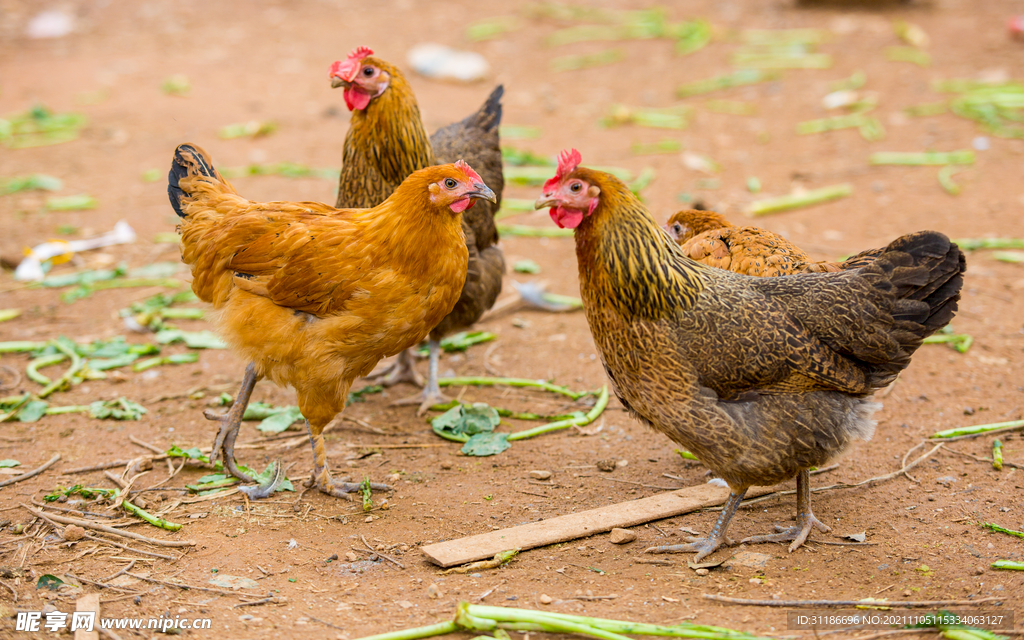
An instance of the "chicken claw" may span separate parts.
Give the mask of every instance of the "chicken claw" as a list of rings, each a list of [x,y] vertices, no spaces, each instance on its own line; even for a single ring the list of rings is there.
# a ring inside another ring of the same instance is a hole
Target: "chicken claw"
[[[242,420],[257,379],[254,363],[250,363],[246,368],[240,388],[230,409],[221,415],[210,410],[204,411],[204,416],[209,420],[221,422],[221,426],[216,438],[209,457],[211,463],[215,462],[219,456],[222,460],[224,469],[233,476],[244,482],[253,483],[257,481],[237,468],[233,448],[238,435]]]
[[[753,536],[744,539],[741,543],[755,543],[792,541],[788,551],[793,552],[805,543],[813,527],[824,533],[831,531],[830,527],[819,521],[813,514],[810,508],[809,472],[805,469],[800,471],[797,477],[797,521],[795,526],[787,528],[778,525],[774,526],[779,533]]]
[[[407,349],[398,354],[397,358],[389,365],[376,372],[372,373],[365,378],[368,382],[388,387],[404,382],[420,387],[424,387],[424,378],[415,370],[415,359],[411,350]]]
[[[320,491],[334,497],[344,498],[351,501],[358,500],[354,495],[362,489],[362,483],[344,482],[335,483],[331,478],[326,459],[326,450],[322,434],[322,427],[314,436],[314,430],[307,419],[306,424],[309,435],[314,456],[314,467],[312,476],[305,484],[309,487],[315,487]],[[394,490],[389,485],[381,483],[369,483],[370,490],[389,491]]]
[[[645,549],[644,553],[679,553],[696,552],[693,562],[698,562],[722,546],[730,546],[735,543],[725,535],[726,529],[745,493],[746,488],[738,492],[734,491],[730,493],[729,497],[719,517],[710,534],[706,537],[688,538],[688,542],[684,544],[658,546]]]
[[[401,406],[419,404],[417,415],[424,415],[432,406],[451,402],[451,398],[441,393],[438,378],[439,361],[441,349],[439,341],[431,339],[428,343],[429,351],[429,378],[421,393],[392,402],[392,406]]]

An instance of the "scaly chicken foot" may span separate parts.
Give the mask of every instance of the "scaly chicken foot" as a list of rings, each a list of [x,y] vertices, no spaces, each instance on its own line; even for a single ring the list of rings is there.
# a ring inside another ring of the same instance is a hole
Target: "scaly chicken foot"
[[[388,387],[404,382],[420,387],[424,387],[424,378],[415,370],[415,359],[411,348],[402,351],[392,363],[378,372],[372,373],[365,378],[368,382]]]
[[[830,532],[831,528],[819,521],[812,512],[810,506],[809,470],[800,470],[797,476],[797,518],[796,525],[788,528],[778,525],[774,526],[779,533],[754,536],[742,540],[743,543],[779,542],[792,541],[788,551],[793,552],[805,543],[813,527],[824,533]]]
[[[310,480],[306,482],[306,487],[314,487],[325,494],[353,501],[360,499],[354,495],[362,489],[362,483],[345,482],[335,483],[332,479],[327,466],[326,449],[322,433],[314,434],[308,419],[306,423],[313,451],[314,461],[313,473]],[[370,489],[378,491],[393,491],[391,486],[381,483],[369,483]]]
[[[234,452],[234,445],[239,432],[243,416],[248,404],[257,379],[254,363],[249,363],[246,368],[240,388],[230,409],[222,414],[215,413],[211,410],[204,411],[204,416],[209,420],[221,422],[221,426],[216,438],[209,457],[210,462],[214,463],[219,457],[222,461],[223,466],[232,476],[244,482],[253,483],[257,481],[237,468]]]
[[[698,562],[722,546],[730,546],[735,543],[725,535],[728,526],[746,492],[746,488],[738,492],[732,491],[717,521],[709,535],[705,537],[688,538],[688,542],[684,544],[668,545],[647,548],[643,553],[681,553],[696,552],[693,562]]]
[[[428,342],[429,354],[429,369],[428,380],[421,393],[392,402],[393,406],[411,405],[419,403],[417,415],[424,415],[432,406],[449,403],[452,399],[441,392],[439,384],[439,362],[441,350],[440,342],[430,338]]]

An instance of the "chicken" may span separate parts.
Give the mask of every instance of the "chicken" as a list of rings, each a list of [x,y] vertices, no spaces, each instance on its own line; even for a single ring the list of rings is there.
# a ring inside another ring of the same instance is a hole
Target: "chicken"
[[[169,176],[168,195],[180,222],[182,260],[191,267],[193,292],[216,309],[219,332],[233,349],[249,362],[237,400],[225,416],[209,416],[223,421],[210,460],[222,456],[226,470],[244,481],[253,481],[235,465],[233,448],[242,416],[255,382],[262,377],[296,389],[299,409],[305,417],[314,455],[313,485],[327,494],[342,497],[358,488],[356,484],[333,484],[328,470],[322,430],[343,409],[353,380],[370,372],[382,357],[393,355],[419,342],[454,307],[464,283],[468,255],[461,226],[462,212],[477,199],[496,200],[496,196],[464,161],[415,171],[379,206],[368,209],[339,209],[313,202],[252,202],[241,197],[217,172],[207,154],[194,144],[177,147]]]
[[[504,181],[498,129],[501,120],[503,87],[498,85],[479,110],[462,120],[438,130],[428,140],[412,89],[399,69],[385,61],[375,57],[368,47],[358,47],[345,61],[336,61],[331,68],[332,87],[343,87],[346,105],[353,113],[346,139],[336,207],[372,207],[385,200],[410,172],[424,167],[463,159],[479,169],[484,180],[498,194],[495,203],[482,203],[463,213],[463,226],[469,258],[466,282],[456,307],[431,332],[429,338],[429,377],[422,393],[395,404],[419,404],[419,414],[424,413],[432,405],[447,402],[438,385],[440,339],[449,334],[470,327],[493,305],[501,289],[505,265],[493,216],[500,207]],[[378,377],[387,386],[403,381],[423,386],[423,381],[415,371],[411,351],[404,351],[389,369]]]
[[[894,380],[926,337],[948,323],[956,312],[965,266],[963,252],[940,232],[926,231],[900,237],[865,266],[840,272],[757,278],[708,267],[689,259],[622,182],[608,174],[581,167],[578,151],[562,153],[556,176],[546,183],[536,208],[548,207],[557,226],[573,228],[584,310],[608,376],[624,407],[635,417],[688,449],[728,484],[732,493],[709,536],[658,550],[695,551],[700,560],[728,541],[726,529],[741,499],[751,485],[771,485],[797,476],[797,525],[774,535],[749,537],[748,542],[792,540],[791,551],[803,544],[812,527],[827,530],[810,509],[808,468],[824,464],[858,440],[869,440],[874,430],[872,393]]]
[[[841,263],[823,261],[815,262],[803,251],[784,238],[770,231],[750,226],[736,227],[716,212],[697,209],[679,211],[671,217],[664,228],[680,246],[684,255],[703,264],[751,276],[770,277],[803,273],[827,273],[862,266],[879,255],[884,249],[872,249],[856,255]]]

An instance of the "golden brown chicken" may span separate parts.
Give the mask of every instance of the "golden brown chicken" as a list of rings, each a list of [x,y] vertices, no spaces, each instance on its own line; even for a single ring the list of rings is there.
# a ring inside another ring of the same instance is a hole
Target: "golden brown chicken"
[[[677,211],[663,227],[679,245],[686,256],[703,264],[751,276],[770,277],[803,273],[826,273],[862,266],[881,253],[882,249],[872,249],[852,257],[841,263],[825,261],[812,261],[806,253],[778,234],[754,226],[735,226],[716,212],[697,209]]]
[[[430,360],[428,381],[422,393],[395,404],[419,404],[421,415],[431,406],[449,400],[441,393],[438,383],[440,339],[449,334],[468,328],[492,307],[501,289],[505,260],[499,247],[494,215],[499,210],[504,183],[502,160],[498,132],[502,113],[501,102],[503,87],[498,85],[480,109],[463,120],[440,129],[428,139],[412,89],[398,68],[379,58],[367,47],[358,47],[346,60],[334,62],[331,69],[332,86],[343,87],[346,105],[352,112],[351,124],[345,140],[337,203],[338,207],[372,207],[385,200],[409,173],[424,167],[462,159],[478,169],[485,182],[492,187],[497,197],[494,203],[482,202],[463,213],[463,226],[469,258],[464,288],[453,310],[430,333],[429,348]],[[411,351],[404,351],[392,366],[378,377],[386,386],[403,381],[423,386],[422,378],[415,372]]]
[[[808,468],[824,464],[859,439],[869,439],[874,430],[872,393],[893,381],[925,338],[949,322],[957,308],[965,265],[963,253],[941,233],[928,231],[902,236],[864,267],[831,273],[755,278],[709,267],[688,259],[623,183],[609,174],[580,167],[579,152],[562,154],[556,176],[546,183],[536,208],[551,207],[551,217],[561,227],[574,228],[581,292],[587,319],[613,387],[625,407],[635,417],[687,448],[729,485],[732,493],[710,535],[658,551],[695,551],[700,559],[727,542],[726,529],[741,499],[751,485],[771,485],[797,476],[797,525],[776,535],[748,537],[750,542],[791,540],[791,551],[801,545],[813,527],[828,531],[810,509]]]
[[[206,153],[193,144],[178,146],[169,176],[168,192],[172,206],[180,218],[182,260],[192,268],[194,293],[216,309],[220,335],[249,363],[237,400],[225,417],[210,460],[222,456],[226,470],[244,481],[253,480],[236,467],[232,448],[254,383],[261,377],[296,388],[300,411],[306,419],[314,455],[313,483],[320,491],[343,497],[359,485],[334,485],[328,472],[322,430],[344,407],[352,381],[370,372],[379,360],[416,344],[453,308],[462,288],[468,261],[460,214],[477,199],[495,200],[495,195],[469,166],[462,162],[423,169],[410,175],[383,204],[371,209],[339,209],[313,202],[252,202],[241,197],[218,173]]]

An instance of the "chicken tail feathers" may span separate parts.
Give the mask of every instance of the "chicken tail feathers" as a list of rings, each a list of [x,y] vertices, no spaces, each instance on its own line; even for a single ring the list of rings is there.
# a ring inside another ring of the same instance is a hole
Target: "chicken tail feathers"
[[[504,89],[503,85],[498,85],[492,92],[488,98],[478,111],[471,118],[475,119],[476,126],[483,130],[488,132],[497,128],[500,124],[502,117],[502,106],[501,99],[504,93]]]
[[[876,282],[876,287],[887,288],[895,300],[892,310],[893,324],[890,335],[899,343],[902,355],[879,368],[886,371],[877,371],[884,379],[892,378],[909,363],[910,356],[920,347],[924,338],[936,332],[950,322],[958,309],[966,263],[963,251],[945,235],[931,230],[901,236],[883,249],[873,263],[885,273],[884,280]]]
[[[216,181],[224,185],[226,191],[234,193],[233,189],[215,168],[208,154],[197,145],[190,143],[183,143],[176,148],[168,178],[168,196],[172,207],[177,215],[182,218],[188,217],[182,208],[182,200],[192,196],[188,186],[191,181],[184,179],[196,176],[203,176]]]

